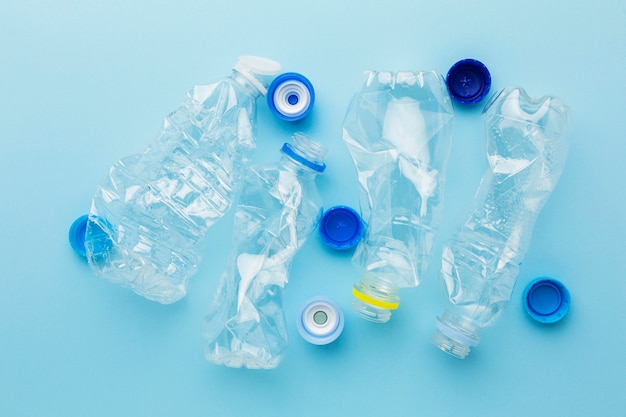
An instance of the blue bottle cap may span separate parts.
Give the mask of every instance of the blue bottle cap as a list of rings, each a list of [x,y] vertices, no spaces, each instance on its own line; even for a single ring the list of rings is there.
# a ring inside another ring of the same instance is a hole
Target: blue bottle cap
[[[88,215],[84,215],[77,218],[72,224],[69,230],[69,241],[72,248],[78,255],[82,257],[86,257],[85,242],[86,229],[88,220]]]
[[[296,121],[302,119],[309,113],[313,106],[315,99],[315,95],[313,87],[310,81],[302,75],[297,73],[283,73],[274,79],[269,87],[267,96],[268,106],[273,114],[283,120],[290,121]]]
[[[297,327],[300,334],[304,339],[310,343],[317,345],[325,345],[330,343],[337,339],[342,332],[344,327],[344,316],[342,311],[336,303],[327,297],[316,297],[307,301],[300,310],[297,321]]]
[[[491,78],[488,68],[481,62],[474,59],[464,59],[454,64],[449,70],[446,79],[446,81],[451,97],[458,102],[464,104],[474,104],[479,102],[485,98],[489,91],[491,86]]]
[[[86,258],[86,250],[85,243],[88,223],[90,223],[91,230],[91,245],[92,253],[96,255],[104,253],[112,247],[112,243],[109,236],[97,223],[89,221],[89,215],[83,215],[76,219],[72,224],[69,231],[69,241],[71,246],[76,253],[82,257]]]
[[[330,247],[337,250],[346,250],[355,246],[360,240],[364,233],[364,226],[361,218],[357,212],[351,208],[346,206],[335,206],[326,211],[321,219],[319,229],[322,240]]]
[[[534,280],[527,285],[523,294],[523,303],[528,314],[534,319],[542,323],[554,323],[562,319],[568,313],[570,306],[570,294],[566,287],[559,281],[551,278],[543,277]]]

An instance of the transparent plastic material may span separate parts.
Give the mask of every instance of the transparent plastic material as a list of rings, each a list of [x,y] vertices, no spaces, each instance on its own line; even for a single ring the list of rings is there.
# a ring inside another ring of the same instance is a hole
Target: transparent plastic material
[[[510,298],[519,270],[519,266],[529,246],[536,218],[552,192],[564,168],[568,147],[565,134],[568,126],[568,110],[558,98],[546,97],[536,100],[530,98],[522,88],[507,88],[495,96],[484,109],[486,128],[489,169],[483,178],[468,218],[444,249],[441,273],[448,297],[443,315],[437,318],[438,331],[433,337],[434,342],[441,350],[463,359],[479,341],[477,334],[482,329],[493,324],[502,312]]]
[[[315,176],[324,170],[325,148],[301,134],[295,134],[292,143],[283,145],[284,155],[277,165],[266,168],[251,169],[246,175],[236,210],[234,228],[234,251],[228,266],[223,275],[216,296],[204,323],[205,357],[212,362],[232,367],[245,367],[255,369],[268,369],[276,367],[280,362],[288,341],[285,317],[282,307],[284,290],[288,280],[291,263],[294,256],[314,230],[322,213],[321,201],[315,183]]]
[[[442,189],[453,127],[453,110],[444,79],[434,71],[422,72],[372,72],[366,72],[366,80],[360,92],[355,95],[345,116],[343,137],[358,171],[363,219],[367,225],[366,234],[355,250],[353,262],[362,274],[361,281],[355,284],[353,291],[355,297],[353,308],[361,317],[376,322],[387,322],[399,302],[398,289],[417,286],[422,279],[431,258],[435,234],[440,221],[442,202]]]
[[[243,170],[255,147],[256,123],[256,99],[264,93],[273,76],[280,71],[280,65],[273,61],[257,57],[241,57],[231,75],[212,84],[195,86],[187,95],[181,106],[165,118],[163,129],[159,136],[144,153],[125,157],[111,167],[108,174],[98,187],[93,198],[85,238],[86,253],[91,270],[97,275],[131,289],[145,298],[163,303],[172,303],[185,296],[188,279],[195,274],[200,260],[201,244],[207,229],[223,216],[231,206]],[[103,236],[110,243],[102,246]]]

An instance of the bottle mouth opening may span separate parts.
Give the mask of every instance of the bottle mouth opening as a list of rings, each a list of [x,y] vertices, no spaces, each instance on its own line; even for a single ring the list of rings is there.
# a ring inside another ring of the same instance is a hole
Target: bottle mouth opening
[[[321,173],[327,168],[324,162],[323,162],[327,152],[327,150],[324,146],[305,135],[302,133],[298,132],[293,135],[291,143],[284,143],[281,149],[282,152],[293,160],[306,167],[316,172]]]
[[[468,335],[465,331],[450,324],[444,314],[444,317],[437,317],[436,322],[437,331],[432,338],[433,343],[441,350],[451,355],[460,359],[464,359],[470,352],[471,348],[476,346],[479,344],[479,340],[474,334]]]
[[[444,334],[440,330],[433,335],[432,340],[435,345],[442,351],[449,354],[454,357],[460,359],[464,359],[469,355],[470,351],[470,347]]]
[[[355,313],[360,317],[366,320],[376,323],[385,323],[389,321],[392,315],[391,310],[378,307],[372,305],[357,298],[353,300],[352,308]]]

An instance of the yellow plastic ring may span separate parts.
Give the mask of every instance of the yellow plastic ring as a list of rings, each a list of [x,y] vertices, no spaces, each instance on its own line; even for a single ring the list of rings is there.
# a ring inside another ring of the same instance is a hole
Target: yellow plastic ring
[[[389,302],[377,299],[361,292],[355,288],[353,288],[352,292],[355,298],[361,301],[376,307],[388,310],[394,310],[398,308],[400,302]]]

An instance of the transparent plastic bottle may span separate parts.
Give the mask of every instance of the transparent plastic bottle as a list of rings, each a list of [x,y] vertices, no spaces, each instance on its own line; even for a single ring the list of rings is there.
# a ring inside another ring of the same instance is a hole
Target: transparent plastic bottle
[[[287,143],[282,147],[283,156],[278,164],[265,168],[252,169],[246,174],[235,216],[234,231],[234,251],[228,266],[223,275],[213,303],[203,325],[206,358],[212,362],[233,367],[245,367],[255,369],[269,369],[278,366],[288,341],[285,319],[282,307],[283,295],[293,257],[314,230],[322,213],[321,201],[315,183],[315,177],[325,169],[323,161],[327,150],[301,133],[296,133],[291,144]]]
[[[188,279],[196,272],[200,259],[201,244],[207,229],[223,216],[231,206],[243,170],[256,145],[256,99],[264,94],[274,75],[280,72],[280,64],[264,58],[245,56],[239,59],[231,75],[211,84],[195,86],[187,95],[181,106],[165,118],[163,129],[159,136],[144,153],[125,157],[111,167],[108,174],[98,187],[93,198],[85,235],[85,249],[90,268],[97,275],[131,289],[145,298],[163,303],[172,303],[185,296]],[[103,246],[103,238],[110,243]]]
[[[483,178],[467,220],[444,249],[441,274],[448,295],[444,312],[436,321],[438,330],[433,337],[434,342],[441,350],[463,359],[479,341],[477,334],[482,329],[493,324],[502,312],[510,298],[521,263],[529,245],[536,218],[553,190],[564,168],[568,147],[565,135],[568,124],[568,109],[559,99],[547,96],[537,100],[531,99],[522,88],[507,88],[499,93],[485,106],[484,113],[488,145],[487,150],[490,168]]]
[[[383,324],[391,318],[391,311],[399,306],[398,289],[417,286],[421,281],[431,258],[435,234],[440,221],[442,202],[442,189],[451,141],[453,122],[453,110],[444,79],[434,71],[420,72],[366,72],[366,80],[360,92],[355,95],[345,116],[343,137],[358,171],[363,219],[367,225],[366,234],[355,250],[353,262],[363,275],[353,289],[354,299],[353,308],[362,318]]]

